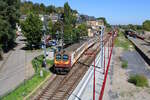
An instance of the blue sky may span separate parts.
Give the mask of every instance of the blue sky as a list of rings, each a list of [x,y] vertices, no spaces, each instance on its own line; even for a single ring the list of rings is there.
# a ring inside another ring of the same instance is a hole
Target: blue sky
[[[143,21],[147,19],[150,19],[150,0],[29,0],[31,1],[35,3],[35,2],[40,3],[44,3],[46,5],[52,5],[50,4],[57,6],[63,6],[65,2],[67,2],[68,1],[71,8],[76,9],[79,13],[84,14],[86,14],[97,17],[105,17],[110,24],[130,24],[128,23],[135,24],[142,24]]]

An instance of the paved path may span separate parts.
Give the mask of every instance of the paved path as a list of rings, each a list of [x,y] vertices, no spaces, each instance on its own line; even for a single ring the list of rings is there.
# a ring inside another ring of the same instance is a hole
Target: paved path
[[[18,42],[17,48],[16,46],[12,52],[11,50],[11,53],[8,58],[9,59],[4,59],[6,60],[4,64],[3,62],[3,66],[1,66],[0,73],[0,96],[3,95],[8,92],[16,88],[19,84],[23,82],[25,78],[32,76],[34,73],[34,71],[30,62],[31,62],[32,59],[36,56],[40,55],[43,52],[34,51],[36,52],[27,51],[20,49],[23,48],[25,46],[24,42],[19,40],[23,39],[22,37],[18,37],[16,40],[17,44]]]
[[[93,100],[93,71],[94,73],[93,68],[93,67],[92,65],[87,72],[76,88],[70,96],[68,100]],[[100,93],[102,85],[104,79],[103,68],[101,65],[100,53],[99,53],[96,58],[96,64],[97,68],[96,69],[96,82],[95,80],[96,86],[95,84],[96,89],[95,96],[95,100],[98,100]],[[106,52],[105,58],[106,56],[106,60],[105,67],[107,64],[108,60],[107,56],[108,58],[107,53],[108,49],[106,48],[105,52]],[[94,61],[92,64],[93,65]]]

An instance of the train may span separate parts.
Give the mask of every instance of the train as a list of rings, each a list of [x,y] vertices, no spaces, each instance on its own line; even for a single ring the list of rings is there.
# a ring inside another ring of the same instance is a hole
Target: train
[[[145,39],[145,38],[139,35],[134,31],[130,30],[126,30],[125,33],[126,37],[127,35],[131,37],[136,38],[143,40]]]
[[[72,67],[80,57],[83,53],[83,52],[93,45],[95,44],[98,39],[98,36],[97,38],[93,38],[86,41],[87,42],[83,41],[82,42],[73,44],[73,45],[66,48],[64,50],[58,51],[55,52],[54,61],[54,71],[57,73],[65,72],[68,73]]]

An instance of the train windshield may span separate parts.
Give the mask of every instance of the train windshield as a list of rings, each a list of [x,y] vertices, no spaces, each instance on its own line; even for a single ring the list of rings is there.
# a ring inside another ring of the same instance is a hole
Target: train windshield
[[[56,55],[56,60],[61,60],[61,55],[59,54]]]
[[[66,61],[69,59],[68,55],[63,55],[63,60]]]

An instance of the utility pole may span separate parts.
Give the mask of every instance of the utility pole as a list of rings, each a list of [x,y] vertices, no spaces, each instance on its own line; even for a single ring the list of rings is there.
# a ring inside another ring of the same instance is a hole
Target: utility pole
[[[44,54],[43,65],[47,70],[47,68],[46,64],[47,66],[46,61],[46,33],[45,35],[46,29],[46,22],[44,17],[44,15],[42,19],[43,23],[43,30],[42,28],[44,39],[43,48]]]
[[[63,18],[59,18],[59,20],[61,24],[61,39],[62,39],[61,43],[62,41],[61,46],[62,52],[64,52],[63,48],[64,50],[63,45],[64,47],[64,29]]]
[[[101,66],[103,66],[103,54],[104,50],[103,47],[104,45],[103,40],[104,30],[104,26],[101,26],[101,30],[100,33],[101,31],[100,36],[101,44],[100,42],[101,54]]]
[[[62,45],[62,51],[64,51],[63,48],[64,37],[63,30],[63,24],[62,22],[61,33]]]

